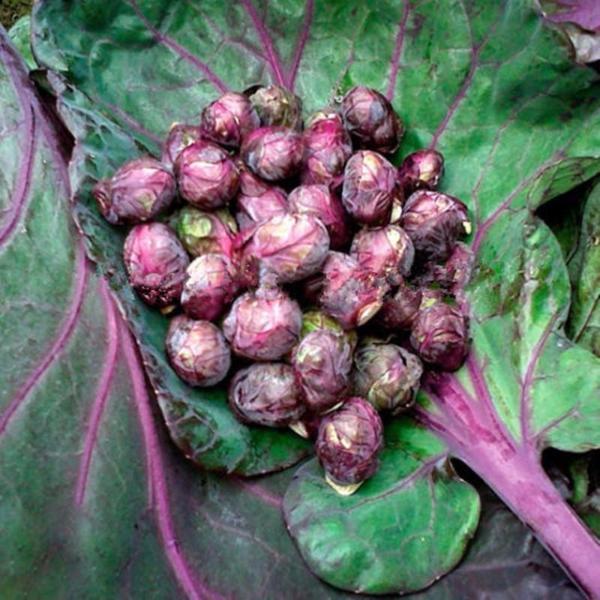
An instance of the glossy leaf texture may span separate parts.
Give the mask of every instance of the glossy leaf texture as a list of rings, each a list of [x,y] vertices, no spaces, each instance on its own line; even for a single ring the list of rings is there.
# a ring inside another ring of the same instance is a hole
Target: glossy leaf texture
[[[540,469],[538,451],[546,445],[579,452],[600,445],[599,409],[592,400],[598,392],[598,363],[589,352],[568,342],[562,332],[569,304],[568,278],[556,239],[531,214],[540,204],[592,177],[600,170],[599,94],[594,71],[573,67],[563,49],[527,0],[508,0],[500,3],[422,2],[274,2],[204,3],[139,1],[70,4],[59,0],[40,1],[34,15],[34,49],[37,59],[57,73],[54,84],[61,100],[61,113],[78,140],[71,172],[77,195],[77,217],[89,251],[112,282],[140,342],[148,369],[170,427],[190,424],[188,390],[160,366],[165,320],[145,310],[125,287],[119,255],[122,236],[102,223],[88,194],[92,181],[109,174],[120,162],[141,152],[154,152],[172,121],[196,119],[200,108],[224,89],[240,89],[269,80],[293,87],[303,98],[307,112],[323,106],[357,82],[384,90],[406,122],[408,130],[400,154],[430,145],[445,153],[448,167],[442,188],[467,201],[474,223],[473,245],[478,253],[478,271],[465,301],[472,314],[474,348],[467,364],[458,374],[431,378],[416,417],[437,435],[451,454],[469,463],[564,562],[528,502],[516,497],[506,474],[516,467],[532,478],[533,491],[554,499],[555,490]],[[207,466],[250,473],[288,464],[302,452],[281,439],[282,458],[255,450],[263,435],[241,442],[217,400],[193,401],[191,428],[181,433],[193,441],[198,461]],[[318,563],[319,534],[309,533],[300,546],[308,563]],[[560,521],[578,531],[573,543],[581,549],[589,541],[557,498]],[[368,516],[355,525],[373,528],[373,539],[388,533]],[[305,506],[301,497],[295,508],[309,512],[328,499],[325,492]],[[452,523],[465,539],[471,533],[463,514]],[[586,574],[584,559],[566,568]],[[430,573],[435,577],[455,562],[455,557]],[[353,589],[353,573],[348,578],[335,584]],[[201,422],[211,407],[209,427]],[[579,581],[587,589],[595,584]]]

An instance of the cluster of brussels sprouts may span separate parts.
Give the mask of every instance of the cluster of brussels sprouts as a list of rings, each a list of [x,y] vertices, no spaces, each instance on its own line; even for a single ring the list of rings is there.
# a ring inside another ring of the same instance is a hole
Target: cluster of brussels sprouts
[[[424,367],[436,370],[459,369],[468,351],[468,321],[456,301],[469,276],[472,258],[469,248],[456,240],[470,230],[466,206],[455,198],[435,190],[443,170],[443,156],[431,149],[410,154],[397,169],[384,155],[397,151],[404,127],[384,95],[362,86],[351,89],[335,107],[314,114],[303,129],[300,99],[280,86],[268,86],[243,93],[228,92],[204,108],[199,125],[172,125],[160,160],[144,157],[123,165],[111,179],[99,182],[94,192],[104,217],[112,224],[133,225],[124,244],[124,262],[131,285],[146,303],[172,315],[166,339],[166,353],[175,372],[190,386],[213,386],[230,376],[228,394],[231,409],[240,421],[267,427],[290,427],[301,435],[313,438],[328,481],[341,493],[350,493],[375,472],[384,437],[380,413],[396,415],[412,407]]]

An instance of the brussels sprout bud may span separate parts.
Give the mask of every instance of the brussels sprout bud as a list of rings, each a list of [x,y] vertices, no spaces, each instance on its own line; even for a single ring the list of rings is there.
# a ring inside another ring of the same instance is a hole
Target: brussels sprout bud
[[[315,184],[334,185],[341,176],[345,165],[352,153],[352,146],[349,134],[345,130],[340,115],[334,112],[320,112],[312,117],[307,128],[304,133],[305,150],[301,178],[303,184]]]
[[[329,248],[329,236],[325,227],[319,219],[312,215],[304,214],[284,214],[272,218],[258,226],[244,247],[243,256],[244,268],[250,270],[249,265],[254,264],[258,261],[263,272],[270,272],[276,275],[279,282],[285,283],[301,280],[319,271],[327,255]]]
[[[348,243],[350,235],[349,227],[346,216],[340,202],[325,185],[306,185],[295,188],[288,197],[288,210],[293,213],[312,214],[319,218],[326,227],[330,237],[330,244],[333,249],[339,249]]]
[[[409,197],[405,204],[401,221],[402,227],[411,238],[417,254],[417,258],[423,261],[431,260],[440,261],[447,259],[454,247],[459,236],[470,231],[467,208],[460,200],[439,192],[424,190],[418,190]]]
[[[320,414],[328,411],[343,400],[348,390],[352,362],[353,348],[344,334],[336,333],[330,330],[320,330],[307,334],[294,351],[292,361],[296,376],[301,385],[306,403],[310,412]]]
[[[393,225],[373,229],[363,229],[355,235],[351,248],[351,254],[361,266],[386,279],[393,285],[399,284],[404,276],[409,275],[414,259],[414,248],[411,240],[408,236],[400,227]]]
[[[245,136],[260,126],[260,120],[250,101],[245,95],[234,92],[227,92],[207,106],[203,111],[201,117],[201,129],[204,136],[214,142],[232,149],[238,148]]]
[[[179,377],[191,386],[204,387],[215,385],[224,379],[230,367],[231,357],[229,348],[220,330],[213,324],[207,321],[192,320],[186,316],[181,315],[175,317],[171,320],[166,339],[166,352],[171,365]]]
[[[377,470],[379,452],[383,446],[383,426],[380,416],[368,402],[358,396],[347,399],[341,408],[323,417],[320,423],[316,446],[317,455],[326,473],[335,484],[347,485],[360,483],[372,476]]]
[[[254,360],[267,361],[280,359],[289,352],[298,341],[302,323],[302,315],[299,305],[280,289],[264,286],[253,292],[247,292],[237,299],[223,322],[223,331],[235,354]]]
[[[238,189],[239,181],[239,175],[236,165],[229,157],[226,151],[214,144],[199,140],[183,149],[176,160],[175,169],[180,195],[191,204],[199,208],[207,210],[213,210],[223,206],[234,197]]]
[[[443,173],[444,161],[442,154],[435,150],[427,149],[423,149],[415,152],[407,156],[400,167],[398,173],[398,177],[400,184],[403,188],[405,194],[410,194],[414,191],[421,188],[432,189],[436,188]]]
[[[236,373],[231,382],[228,394],[230,406],[238,418],[243,422],[271,427],[284,427],[296,422],[302,417],[306,409],[302,397],[301,389],[290,366],[279,363],[255,364]]]
[[[302,103],[299,97],[282,87],[276,85],[272,85],[267,87],[261,87],[254,93],[250,97],[250,101],[259,115],[260,121],[263,126],[281,126],[299,130],[302,124]]]
[[[210,253],[223,254],[231,259],[235,252],[237,227],[234,219],[230,213],[225,209],[214,212],[206,212],[190,207],[184,207],[173,217],[173,225],[179,238],[186,249],[193,256],[199,256]]]
[[[376,90],[361,86],[353,87],[344,97],[341,106],[342,115],[346,127],[357,147],[370,149],[382,153],[392,153],[397,149],[404,132],[403,124],[394,111],[392,106],[386,98]]]
[[[235,270],[230,260],[225,256],[217,254],[205,254],[192,261],[187,269],[187,278],[184,285],[181,297],[182,308],[190,318],[212,321],[221,315],[227,305],[232,302],[238,290],[238,286]]]
[[[163,164],[172,168],[182,150],[194,143],[202,139],[200,127],[186,124],[174,123],[171,127],[163,146],[161,160]]]
[[[255,174],[268,181],[278,181],[286,179],[296,174],[300,169],[303,153],[303,139],[301,134],[291,129],[283,127],[264,127],[256,130],[246,137],[242,145],[241,154],[244,161]]]
[[[382,305],[384,296],[390,287],[384,282],[379,280],[375,274],[361,267],[353,257],[337,252],[330,252],[323,268],[324,279],[320,297],[320,304],[324,311],[339,321],[343,329],[353,329],[364,324],[376,314]]]
[[[447,291],[454,296],[460,295],[470,280],[474,262],[474,255],[471,249],[465,244],[458,242],[446,262],[442,264],[436,264],[429,266],[431,267],[417,278],[420,285],[436,285]]]
[[[422,297],[422,293],[420,289],[411,287],[402,281],[392,296],[385,297],[381,310],[377,313],[376,318],[377,323],[385,329],[393,331],[407,331],[411,329],[420,307]]]
[[[287,196],[284,190],[264,182],[243,166],[240,170],[240,192],[236,201],[237,209],[235,215],[241,232],[246,232],[274,216],[287,213]]]
[[[301,333],[301,339],[309,334],[316,331],[330,331],[334,333],[345,335],[348,342],[351,346],[353,350],[356,346],[358,337],[356,332],[352,330],[347,331],[343,329],[340,323],[328,315],[323,311],[314,309],[304,312]]]
[[[457,307],[449,305],[434,296],[425,296],[415,319],[410,340],[413,347],[422,360],[445,371],[453,371],[458,369],[464,361],[468,352],[468,320]]]
[[[124,245],[124,262],[130,284],[147,304],[161,308],[166,308],[178,302],[182,291],[189,259],[182,245],[169,227],[159,222],[134,226],[126,238]]]
[[[415,397],[423,370],[421,362],[416,356],[396,345],[373,340],[367,340],[359,346],[354,357],[355,369],[353,373],[354,392],[369,400],[376,410],[390,412],[395,415],[411,407],[414,403]]]
[[[382,156],[374,152],[368,151],[361,151],[354,154],[348,161],[345,168],[342,195],[342,202],[345,208],[357,221],[369,225],[381,225],[389,222],[393,202],[402,202],[402,194],[401,189],[397,184],[395,167]]]
[[[141,158],[129,162],[119,168],[112,178],[99,181],[94,188],[93,193],[104,217],[110,224],[133,224],[147,221],[155,217],[170,206],[175,196],[176,189],[174,177],[161,163],[152,158]]]

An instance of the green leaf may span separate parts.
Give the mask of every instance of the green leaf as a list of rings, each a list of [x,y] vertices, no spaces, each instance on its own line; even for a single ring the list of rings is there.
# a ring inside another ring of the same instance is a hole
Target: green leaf
[[[159,375],[164,320],[148,313],[123,285],[119,234],[102,224],[88,195],[92,180],[108,175],[123,159],[144,151],[155,152],[171,121],[195,119],[201,107],[226,87],[239,90],[258,82],[275,81],[296,89],[303,98],[307,112],[320,108],[357,82],[384,90],[408,125],[401,153],[430,145],[445,153],[448,167],[442,188],[468,202],[474,224],[473,244],[478,256],[477,274],[466,298],[472,315],[473,350],[466,366],[456,374],[429,378],[417,417],[443,440],[451,454],[468,462],[555,553],[578,583],[591,594],[599,591],[586,562],[598,554],[541,470],[538,452],[546,444],[577,451],[600,445],[599,410],[593,401],[598,392],[597,362],[589,352],[569,344],[562,331],[570,300],[567,273],[556,239],[530,215],[532,210],[600,171],[599,92],[594,71],[575,68],[527,0],[479,4],[454,1],[312,2],[293,0],[229,3],[144,0],[69,3],[64,0],[43,0],[36,8],[33,25],[35,54],[42,64],[55,70],[65,82],[54,81],[65,120],[78,139],[71,170],[79,219],[89,253],[111,278],[139,341],[165,415],[173,428],[184,409],[207,415],[209,402],[213,428],[200,425],[185,433],[207,466],[254,473],[285,464],[269,450],[258,458],[252,444],[242,443],[215,401],[190,402],[177,381]],[[346,562],[337,568],[347,576],[336,584],[351,589],[356,575]],[[514,488],[515,474],[532,484],[527,496]],[[559,546],[557,531],[570,530],[569,542]],[[432,577],[451,567],[451,562],[429,568]],[[457,517],[445,525],[463,531],[464,521]],[[300,455],[281,441],[288,458]],[[370,583],[385,588],[391,575]],[[357,527],[369,527],[369,518],[358,521]],[[375,562],[362,571],[375,571]]]
[[[386,427],[386,444],[377,473],[349,497],[340,496],[324,480],[320,467],[314,459],[299,470],[284,499],[284,512],[287,526],[312,571],[333,585],[353,592],[378,594],[419,590],[429,585],[456,565],[463,555],[467,542],[473,535],[479,519],[479,497],[475,490],[456,475],[448,461],[447,449],[432,435],[408,419],[400,419]]]
[[[33,69],[37,66],[32,53],[30,37],[31,29],[31,17],[28,15],[24,15],[13,24],[8,33],[9,38],[20,54],[29,69]]]
[[[569,266],[574,287],[572,308],[567,325],[567,331],[571,339],[600,356],[600,186],[596,186],[586,201],[582,220],[580,237],[576,252]]]

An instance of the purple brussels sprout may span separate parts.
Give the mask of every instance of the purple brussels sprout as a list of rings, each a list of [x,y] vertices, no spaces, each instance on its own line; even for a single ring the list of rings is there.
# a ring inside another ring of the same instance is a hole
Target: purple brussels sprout
[[[425,362],[444,371],[455,371],[462,365],[468,353],[469,348],[468,329],[468,320],[458,307],[447,304],[442,300],[440,295],[432,294],[424,294],[422,302],[414,322],[410,338],[411,344],[421,359]]]
[[[218,144],[233,149],[237,149],[248,134],[260,126],[260,120],[249,99],[243,94],[235,92],[227,92],[207,106],[202,112],[200,125],[203,136]]]
[[[443,261],[448,258],[455,246],[458,237],[471,231],[467,208],[460,200],[439,192],[426,190],[418,190],[407,199],[404,207],[401,222],[403,228],[411,238],[417,254],[417,258],[422,261]]]
[[[225,209],[213,212],[205,212],[192,207],[185,207],[175,215],[172,222],[179,238],[188,252],[194,257],[211,253],[222,254],[231,259],[235,256],[237,227],[234,217]]]
[[[394,203],[402,203],[403,198],[401,188],[397,185],[396,168],[382,156],[374,152],[365,150],[355,153],[348,161],[345,168],[342,192],[342,202],[345,208],[356,221],[370,226],[388,224]]]
[[[243,251],[243,268],[249,272],[260,268],[261,274],[273,273],[281,284],[298,281],[318,272],[326,259],[329,248],[329,236],[323,223],[313,215],[305,214],[286,214],[273,217],[258,226],[246,244]]]
[[[278,360],[287,354],[298,341],[302,324],[302,314],[298,303],[277,287],[263,286],[257,290],[246,293],[237,298],[223,322],[223,331],[235,354],[257,361],[267,361]]]
[[[171,205],[175,196],[176,190],[175,180],[169,170],[158,161],[152,158],[140,158],[126,163],[109,179],[99,181],[94,188],[93,194],[105,219],[112,224],[132,224],[141,223],[152,219]]]
[[[241,150],[241,156],[248,167],[258,176],[268,181],[278,181],[290,178],[298,172],[301,166],[303,151],[303,139],[301,134],[289,128],[283,127],[264,127],[254,131],[244,140]]]
[[[419,284],[425,286],[432,285],[436,285],[455,296],[460,295],[470,280],[475,258],[473,253],[469,246],[461,242],[458,242],[445,262],[441,264],[436,264],[430,265],[428,269],[418,277]]]
[[[382,305],[384,297],[389,289],[388,284],[379,279],[375,274],[359,265],[353,257],[337,252],[330,252],[328,257],[323,267],[323,283],[319,299],[320,305],[325,312],[337,320],[345,330],[353,329],[366,323],[378,312]]]
[[[163,146],[161,160],[163,164],[168,166],[173,167],[181,151],[192,144],[201,140],[202,138],[200,127],[187,124],[174,123],[171,127]]]
[[[239,288],[236,272],[231,262],[226,256],[218,254],[205,254],[194,259],[187,268],[187,276],[181,296],[181,304],[184,311],[190,318],[211,321],[219,317],[227,306],[232,302]]]
[[[304,157],[301,178],[303,184],[321,184],[335,187],[341,178],[346,163],[352,153],[352,145],[350,137],[344,127],[341,116],[334,112],[319,112],[312,117],[304,133]]]
[[[344,400],[349,387],[352,364],[353,348],[345,334],[323,329],[307,334],[293,352],[292,363],[296,376],[302,388],[306,404],[311,413],[321,414],[330,410]]]
[[[376,314],[376,323],[386,330],[395,331],[408,331],[411,329],[417,314],[419,310],[422,298],[422,293],[420,289],[412,287],[404,282],[401,282],[393,294],[385,298],[381,310]]]
[[[287,195],[284,190],[267,183],[259,178],[243,166],[240,170],[240,190],[236,202],[236,218],[241,233],[252,229],[258,225],[274,216],[287,213]]]
[[[175,170],[180,194],[187,201],[198,208],[206,210],[214,210],[223,206],[237,194],[239,183],[239,174],[236,166],[225,150],[212,143],[204,141],[198,141],[184,148],[179,155],[175,164]]]
[[[350,234],[348,221],[341,203],[326,185],[303,185],[296,188],[288,195],[288,208],[291,213],[312,214],[319,218],[328,230],[331,248],[336,249],[344,247],[349,241]]]
[[[264,87],[259,87],[250,97],[250,101],[257,113],[263,126],[282,126],[297,130],[300,130],[302,125],[302,103],[299,97],[282,87],[275,85]]]
[[[443,172],[444,166],[444,160],[442,154],[432,149],[424,149],[415,152],[407,156],[404,160],[398,171],[398,179],[406,195],[410,194],[414,191],[421,188],[430,189],[436,189]]]
[[[306,408],[303,401],[301,389],[297,381],[292,367],[281,363],[264,363],[252,365],[237,372],[230,383],[228,394],[229,403],[234,413],[241,422],[271,427],[284,427],[296,422],[304,415]]]
[[[150,223],[134,226],[127,236],[124,245],[124,263],[130,284],[147,304],[160,308],[166,309],[176,304],[179,300],[186,276],[186,269],[189,263],[188,255],[174,233],[168,226],[161,223]]]
[[[354,357],[353,385],[355,393],[365,398],[378,411],[389,412],[396,415],[410,408],[414,403],[423,370],[421,362],[415,355],[396,345],[372,339],[368,339],[359,346]]]
[[[373,475],[378,468],[378,455],[383,446],[383,426],[380,416],[367,401],[358,396],[347,399],[341,408],[323,417],[320,423],[316,445],[316,453],[325,471],[328,481],[340,494],[351,494],[356,490],[358,485]]]
[[[387,99],[376,90],[362,86],[353,87],[344,97],[341,106],[341,111],[345,126],[357,147],[368,149],[383,153],[393,153],[398,147],[404,131],[402,122]]]
[[[414,249],[411,239],[401,228],[395,225],[389,225],[373,229],[363,229],[356,234],[353,240],[351,248],[351,254],[361,266],[386,279],[391,285],[397,285],[402,281],[402,277],[409,276],[414,260]]]
[[[213,324],[207,321],[191,319],[183,314],[173,318],[170,323],[166,339],[166,352],[171,365],[179,377],[189,385],[197,387],[208,387],[216,384],[224,379],[231,365],[231,355],[229,347],[219,329]]]

